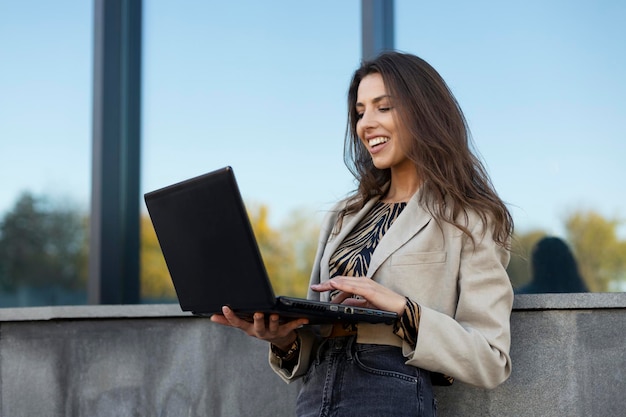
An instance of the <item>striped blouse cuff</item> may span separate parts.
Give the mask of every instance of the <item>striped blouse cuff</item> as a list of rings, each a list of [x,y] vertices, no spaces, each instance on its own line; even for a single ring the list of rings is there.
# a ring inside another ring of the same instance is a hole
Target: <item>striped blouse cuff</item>
[[[416,346],[419,327],[420,315],[420,306],[416,303],[412,301],[407,297],[403,315],[394,323],[394,333],[405,341],[414,348]]]

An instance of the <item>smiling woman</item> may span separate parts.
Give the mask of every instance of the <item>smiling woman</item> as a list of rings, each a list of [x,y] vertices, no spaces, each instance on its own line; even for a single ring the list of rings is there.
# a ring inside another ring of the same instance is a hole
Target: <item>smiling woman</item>
[[[399,318],[390,324],[344,323],[312,327],[305,318],[284,323],[277,314],[255,313],[252,323],[241,319],[226,305],[211,321],[240,329],[250,336],[270,342],[270,365],[287,383],[303,377],[296,408],[298,416],[340,415],[345,416],[436,416],[433,384],[451,384],[455,379],[489,389],[505,381],[511,373],[510,349],[510,317],[514,294],[506,272],[513,222],[507,208],[497,195],[481,163],[470,150],[469,133],[463,114],[443,79],[427,62],[411,54],[388,52],[362,64],[354,74],[348,92],[348,131],[345,144],[346,157],[359,186],[354,194],[336,204],[325,217],[311,276],[308,298],[359,307],[369,307],[395,312]]]
[[[356,131],[363,144],[369,153],[375,167],[380,170],[391,168],[395,170],[406,170],[408,175],[403,177],[411,180],[409,184],[403,185],[408,189],[398,190],[389,190],[386,199],[390,200],[399,199],[398,194],[406,200],[415,193],[419,185],[418,179],[411,161],[407,157],[406,151],[409,141],[396,127],[396,110],[392,103],[393,99],[388,95],[382,76],[378,73],[373,73],[364,77],[359,84],[355,109],[357,114]],[[402,100],[399,96],[396,100]]]

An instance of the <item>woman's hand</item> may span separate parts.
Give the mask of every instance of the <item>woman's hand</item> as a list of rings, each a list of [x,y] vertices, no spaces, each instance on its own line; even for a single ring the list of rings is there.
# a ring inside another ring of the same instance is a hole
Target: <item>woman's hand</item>
[[[311,289],[318,292],[337,290],[342,291],[334,297],[332,302],[367,308],[375,308],[383,310],[395,312],[402,316],[406,302],[405,297],[368,278],[362,277],[342,277],[335,277],[322,283],[312,285]],[[362,298],[352,298],[353,294]]]
[[[297,337],[295,330],[305,324],[308,324],[308,319],[297,319],[280,324],[278,314],[271,314],[268,321],[266,321],[263,313],[258,312],[253,314],[253,323],[249,322],[240,318],[228,307],[224,306],[222,309],[222,314],[216,314],[211,317],[211,321],[216,323],[241,329],[248,335],[271,343],[282,350],[287,350]]]

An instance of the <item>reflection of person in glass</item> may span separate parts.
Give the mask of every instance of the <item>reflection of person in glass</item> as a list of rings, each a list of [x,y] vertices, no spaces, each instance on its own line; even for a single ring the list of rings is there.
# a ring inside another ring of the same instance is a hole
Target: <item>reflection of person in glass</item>
[[[555,237],[543,237],[535,246],[532,253],[531,265],[532,267],[532,278],[530,283],[515,291],[520,294],[531,293],[565,293],[586,292],[587,288],[578,270],[578,267],[575,259],[567,244],[562,239]]]

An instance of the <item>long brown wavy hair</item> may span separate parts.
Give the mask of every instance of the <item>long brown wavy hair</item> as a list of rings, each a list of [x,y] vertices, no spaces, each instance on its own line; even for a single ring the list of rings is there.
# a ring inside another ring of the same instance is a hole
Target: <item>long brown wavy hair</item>
[[[384,194],[384,186],[391,178],[390,169],[379,170],[374,166],[371,156],[358,137],[356,127],[358,116],[356,109],[357,93],[360,82],[365,76],[376,73],[381,75],[392,105],[395,109],[396,124],[407,156],[415,165],[418,175],[422,182],[421,202],[436,220],[453,224],[471,238],[471,233],[460,220],[461,213],[467,219],[469,210],[476,212],[486,226],[489,221],[494,225],[493,239],[506,248],[513,230],[513,219],[505,204],[498,196],[482,163],[472,151],[471,135],[461,108],[446,83],[434,68],[424,60],[414,55],[397,52],[386,52],[370,61],[363,62],[353,75],[348,94],[348,122],[344,150],[344,161],[357,180],[358,188],[349,200],[343,215],[358,211],[371,197]]]

